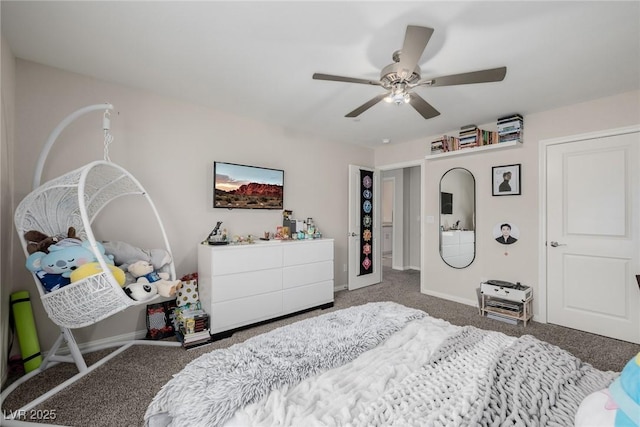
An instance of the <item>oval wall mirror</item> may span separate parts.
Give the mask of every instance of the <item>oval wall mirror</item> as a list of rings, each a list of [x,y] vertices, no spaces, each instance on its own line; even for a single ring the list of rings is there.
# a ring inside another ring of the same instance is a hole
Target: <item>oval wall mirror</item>
[[[446,264],[454,268],[464,268],[470,265],[475,257],[475,178],[471,172],[463,168],[453,168],[446,172],[440,181],[440,256]]]

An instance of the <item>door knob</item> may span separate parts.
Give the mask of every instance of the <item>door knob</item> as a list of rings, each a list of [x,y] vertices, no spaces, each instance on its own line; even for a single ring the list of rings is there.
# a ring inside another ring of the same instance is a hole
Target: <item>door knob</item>
[[[562,244],[557,242],[558,241],[551,241],[550,244],[552,247],[565,246],[566,246],[566,244]]]
[[[348,236],[352,237],[356,237],[359,235],[354,232],[352,232],[348,234]]]

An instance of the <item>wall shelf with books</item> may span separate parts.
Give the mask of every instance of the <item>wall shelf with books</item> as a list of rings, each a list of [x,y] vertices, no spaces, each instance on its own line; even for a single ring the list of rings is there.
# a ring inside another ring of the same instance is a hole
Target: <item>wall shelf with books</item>
[[[436,159],[445,157],[465,155],[491,150],[512,148],[517,146],[521,146],[522,142],[519,140],[513,140],[513,141],[481,146],[472,147],[468,148],[445,152],[429,154],[424,157],[429,160],[432,159]]]
[[[523,138],[523,117],[519,114],[513,114],[497,119],[497,131],[482,130],[475,125],[467,125],[462,127],[459,132],[459,136],[451,136],[445,135],[430,143],[430,153],[424,157],[427,159],[431,159],[482,152],[487,150],[502,149],[519,146],[522,142]]]

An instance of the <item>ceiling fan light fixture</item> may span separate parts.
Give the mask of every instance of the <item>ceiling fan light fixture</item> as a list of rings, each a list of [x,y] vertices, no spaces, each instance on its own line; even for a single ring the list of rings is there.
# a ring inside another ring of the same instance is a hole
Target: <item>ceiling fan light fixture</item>
[[[410,103],[410,95],[406,89],[406,86],[403,84],[396,84],[393,88],[389,93],[384,99],[388,103],[395,103],[396,105],[400,105],[404,103]]]
[[[376,96],[344,116],[350,118],[356,117],[383,100],[388,103],[394,103],[400,105],[408,103],[425,119],[430,119],[440,114],[437,110],[417,93],[411,91],[416,87],[439,86],[437,87],[502,81],[506,74],[506,67],[502,67],[442,76],[428,79],[422,80],[420,67],[418,63],[424,52],[434,30],[432,28],[409,25],[406,30],[402,48],[394,53],[392,57],[394,62],[381,69],[379,81],[374,80],[316,73],[312,74],[313,79],[381,86],[386,92]]]

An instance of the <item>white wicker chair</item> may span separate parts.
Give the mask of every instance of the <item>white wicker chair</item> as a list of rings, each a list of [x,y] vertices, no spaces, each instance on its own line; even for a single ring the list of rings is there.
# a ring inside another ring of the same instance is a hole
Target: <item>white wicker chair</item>
[[[46,294],[37,276],[33,274],[38,293],[48,317],[61,328],[61,334],[47,354],[39,368],[22,377],[2,393],[0,402],[21,384],[46,369],[60,362],[75,363],[79,373],[20,409],[29,410],[134,344],[162,345],[177,346],[178,342],[135,340],[110,344],[102,348],[121,347],[88,368],[71,330],[91,325],[135,305],[146,304],[150,301],[138,302],[128,297],[116,280],[101,254],[91,227],[99,212],[108,204],[118,198],[129,195],[143,197],[151,207],[163,236],[165,248],[171,254],[169,242],[155,205],[139,181],[123,168],[107,160],[93,162],[38,186],[45,159],[52,144],[65,126],[80,115],[90,111],[114,108],[106,103],[79,109],[62,122],[51,135],[41,154],[34,180],[35,189],[20,202],[15,213],[15,224],[24,252],[28,256],[24,234],[28,230],[38,230],[50,236],[65,234],[70,227],[74,227],[78,237],[88,240],[103,272],[65,286]],[[70,355],[59,355],[62,342],[66,341]],[[173,260],[168,267],[171,279],[176,280]],[[5,423],[20,424],[16,420],[5,419]],[[109,126],[104,126],[106,137]]]

